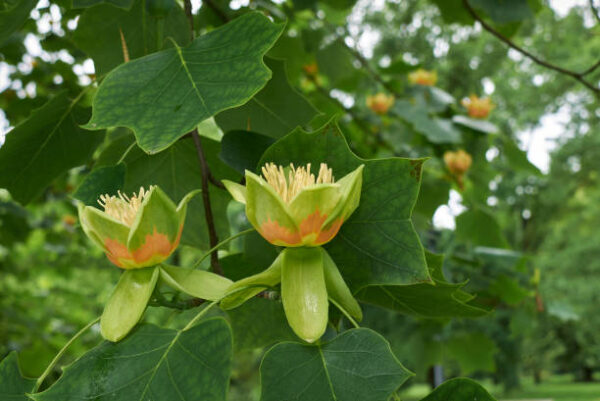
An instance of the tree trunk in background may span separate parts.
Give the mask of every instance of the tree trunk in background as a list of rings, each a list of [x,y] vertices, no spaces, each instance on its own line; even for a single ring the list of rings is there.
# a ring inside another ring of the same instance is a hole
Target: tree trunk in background
[[[591,368],[587,366],[584,366],[582,369],[582,373],[581,380],[584,382],[593,382],[594,380],[593,376],[594,370]]]
[[[542,380],[541,376],[541,372],[538,368],[534,368],[533,374],[534,382],[537,385],[541,384]]]

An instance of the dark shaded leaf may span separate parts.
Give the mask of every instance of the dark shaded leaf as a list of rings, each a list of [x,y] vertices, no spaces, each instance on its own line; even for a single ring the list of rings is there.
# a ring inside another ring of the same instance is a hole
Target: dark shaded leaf
[[[429,395],[420,401],[496,401],[483,387],[472,380],[467,378],[455,378],[444,383],[437,388]]]
[[[4,144],[0,149],[0,186],[9,190],[14,199],[23,204],[28,203],[41,194],[50,183],[61,174],[71,168],[85,163],[90,157],[93,151],[102,139],[104,133],[86,131],[80,128],[79,124],[89,117],[89,110],[77,106],[77,100],[71,101],[64,92],[52,99],[42,107],[32,112],[31,116],[9,133]]]
[[[12,352],[0,362],[0,399],[3,401],[26,401],[30,399],[25,394],[32,391],[35,384],[35,380],[22,377],[20,369],[18,365],[18,360],[16,352]]]
[[[220,158],[227,164],[242,174],[246,170],[254,171],[257,166],[260,159],[265,150],[275,142],[275,140],[267,136],[253,132],[245,131],[231,131],[224,136],[221,142],[221,149]]]
[[[88,174],[80,184],[74,193],[73,197],[88,205],[96,206],[100,195],[107,194],[114,195],[124,187],[126,169],[125,164],[121,163],[114,166],[99,167]]]
[[[404,368],[391,351],[389,343],[380,335],[369,329],[360,328],[346,331],[329,342],[316,345],[308,345],[290,342],[276,345],[265,354],[261,367],[262,394],[261,401],[277,401],[293,399],[299,401],[347,401],[351,400],[372,401],[386,401],[391,394],[411,376],[410,372]]]

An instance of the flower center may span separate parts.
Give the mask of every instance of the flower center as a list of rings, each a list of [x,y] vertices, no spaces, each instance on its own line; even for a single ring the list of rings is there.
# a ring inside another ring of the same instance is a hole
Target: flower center
[[[100,196],[98,202],[104,209],[105,213],[126,225],[130,227],[133,223],[140,207],[144,200],[150,193],[150,192],[153,187],[151,185],[147,191],[142,186],[137,194],[135,193],[130,197],[118,191],[118,196],[105,194]]]
[[[321,163],[317,177],[311,173],[311,164],[309,163],[305,166],[294,167],[292,163],[288,168],[284,169],[282,166],[278,166],[273,163],[267,163],[262,169],[262,174],[267,182],[280,196],[284,202],[288,203],[301,191],[306,188],[314,185],[335,182],[331,169],[325,163]],[[285,169],[287,170],[287,179]]]

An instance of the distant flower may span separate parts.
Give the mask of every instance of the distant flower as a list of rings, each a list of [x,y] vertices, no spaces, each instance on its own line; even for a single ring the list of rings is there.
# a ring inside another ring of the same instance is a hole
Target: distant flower
[[[319,70],[318,68],[318,64],[315,62],[310,62],[312,63],[304,64],[302,67],[302,68],[306,74],[312,77],[316,76],[317,75]]]
[[[446,165],[451,174],[453,175],[457,183],[461,190],[464,189],[464,176],[471,166],[472,162],[472,158],[470,154],[463,150],[456,151],[445,151],[443,158]]]
[[[419,85],[428,86],[434,86],[437,81],[437,71],[430,71],[420,68],[408,74],[408,79],[410,83]]]
[[[141,187],[139,192],[130,197],[119,192],[118,196],[102,195],[98,202],[105,211],[89,206],[80,207],[79,215],[84,232],[97,244],[103,248],[109,260],[123,269],[134,269],[157,265],[169,257],[179,244],[186,212],[186,206],[191,194],[186,196],[177,207],[166,194],[159,188],[152,185],[148,191]]]
[[[381,115],[385,115],[394,102],[394,95],[388,95],[384,93],[380,92],[375,95],[368,96],[366,100],[366,104],[371,110],[377,114]]]
[[[473,118],[483,119],[487,118],[491,110],[495,108],[495,104],[492,103],[490,97],[484,97],[480,98],[473,94],[468,98],[466,98],[461,101],[461,103],[467,110],[469,116]]]

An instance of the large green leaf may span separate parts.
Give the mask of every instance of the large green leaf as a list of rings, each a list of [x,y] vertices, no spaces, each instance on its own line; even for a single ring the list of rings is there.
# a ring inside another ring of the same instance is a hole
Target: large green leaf
[[[456,218],[456,236],[458,240],[486,247],[507,248],[508,244],[503,234],[500,226],[493,215],[484,210],[479,208],[465,211]]]
[[[254,170],[265,150],[275,142],[273,138],[253,132],[245,131],[230,131],[222,138],[220,158],[226,163],[242,174],[247,170]]]
[[[17,0],[7,8],[1,11],[0,12],[0,44],[1,46],[4,42],[12,33],[21,28],[21,27],[29,17],[31,11],[37,3],[37,0]]]
[[[262,390],[261,401],[278,401],[285,400],[308,401],[387,401],[391,394],[410,377],[411,373],[404,368],[391,351],[389,343],[381,336],[372,330],[363,328],[348,330],[329,342],[315,345],[308,345],[291,342],[278,344],[269,350],[265,355],[260,369],[261,373]]]
[[[96,205],[100,195],[105,194],[115,194],[124,187],[126,169],[125,164],[121,163],[113,166],[105,166],[97,168],[90,172],[84,179],[73,194],[73,197],[81,201],[87,205]]]
[[[266,347],[281,341],[290,340],[297,340],[297,336],[293,332],[287,322],[281,302],[270,300],[263,298],[252,298],[239,307],[228,311],[234,335],[234,344],[236,350],[249,350]]]
[[[192,129],[200,122],[226,109],[244,104],[267,83],[272,74],[262,61],[263,56],[276,40],[283,28],[282,24],[274,24],[259,12],[247,14],[198,38],[186,48],[178,47],[166,50],[123,64],[111,72],[102,83],[94,100],[92,118],[87,126],[91,128],[125,126],[132,129],[141,148],[150,153],[156,153],[166,148]]]
[[[491,373],[495,372],[496,367],[494,357],[498,350],[494,342],[487,336],[483,333],[479,332],[463,334],[456,335],[448,341],[445,348],[448,357],[457,361],[461,369],[461,374],[468,375],[480,371],[486,371]]]
[[[25,395],[33,390],[35,380],[24,378],[21,373],[18,364],[17,354],[13,352],[0,362],[0,399],[3,401],[26,401],[30,399]]]
[[[73,0],[72,3],[73,8],[85,8],[104,3],[111,4],[115,6],[126,10],[130,9],[134,1],[135,0]]]
[[[472,6],[482,10],[496,23],[503,24],[522,21],[522,20],[533,17],[533,13],[527,0],[469,0],[469,2]]]
[[[71,168],[85,163],[101,140],[104,134],[96,132],[88,132],[80,128],[78,124],[88,119],[89,111],[77,106],[77,100],[70,101],[64,91],[32,113],[29,118],[19,125],[6,136],[6,141],[0,149],[0,186],[9,190],[14,199],[24,204],[29,202],[41,194],[48,185],[61,174]]]
[[[131,8],[131,0],[127,8],[127,2],[114,1],[106,2],[95,1],[98,5],[86,9],[81,16],[77,29],[72,37],[76,45],[93,59],[97,76],[103,76],[111,70],[124,62],[124,58],[121,31],[125,42],[129,58],[133,60],[159,50],[164,46],[171,46],[171,42],[166,40],[158,48],[157,39],[158,20],[148,15],[143,0],[137,0]],[[189,30],[186,18],[182,9],[178,6],[172,9],[162,22],[164,31],[164,38],[170,37],[180,44],[187,44],[189,40]],[[102,32],[102,40],[98,40],[98,32]],[[83,2],[79,0],[79,6],[83,6]]]
[[[186,331],[169,330],[150,325],[143,325],[123,341],[118,343],[105,342],[87,353],[74,363],[65,369],[61,378],[49,389],[41,393],[33,395],[33,399],[39,401],[59,401],[85,399],[101,401],[164,400],[182,400],[225,401],[230,376],[232,352],[232,339],[228,324],[221,317],[206,320]]]
[[[201,187],[201,171],[196,150],[192,138],[186,138],[179,141],[166,150],[154,155],[148,155],[137,147],[130,151],[124,161],[127,166],[127,170],[124,189],[128,193],[139,190],[140,186],[158,185],[176,203],[188,193]],[[202,197],[198,195],[191,200],[188,206],[182,239],[182,243],[204,249],[209,249],[209,243]],[[227,204],[230,198],[227,192],[211,185],[210,190],[211,204],[217,231],[220,238],[225,238],[229,236],[229,230],[226,214]],[[219,143],[202,137],[203,146],[212,172],[217,179],[227,178],[238,181],[239,175],[218,159]]]
[[[455,378],[444,383],[437,388],[429,395],[421,400],[422,401],[486,401],[496,401],[483,387],[472,380],[467,378]]]
[[[430,117],[426,107],[420,104],[415,105],[405,100],[401,100],[396,102],[392,110],[404,120],[412,125],[415,130],[426,137],[429,141],[435,144],[448,143],[457,143],[461,141],[460,133],[453,125],[451,120],[434,117]]]
[[[430,280],[422,246],[411,222],[411,213],[417,197],[423,159],[413,159],[393,158],[377,160],[362,160],[351,152],[342,134],[336,124],[329,123],[317,131],[310,133],[298,129],[278,141],[266,151],[260,163],[272,162],[282,165],[312,163],[313,168],[324,162],[332,168],[335,177],[340,178],[364,163],[362,194],[359,207],[342,227],[335,239],[326,247],[350,286],[355,289],[377,284],[411,284]]]
[[[265,87],[247,103],[240,107],[222,112],[216,116],[216,120],[220,127],[225,131],[248,129],[275,138],[282,137],[297,127],[308,123],[317,113],[313,106],[303,97],[290,86],[286,74],[284,63],[278,60],[266,58],[266,65],[273,71],[273,77]]]

